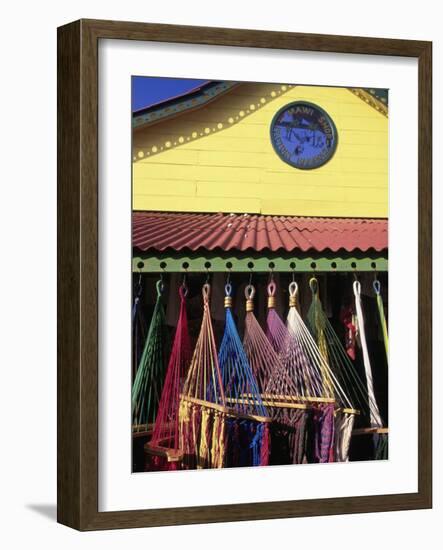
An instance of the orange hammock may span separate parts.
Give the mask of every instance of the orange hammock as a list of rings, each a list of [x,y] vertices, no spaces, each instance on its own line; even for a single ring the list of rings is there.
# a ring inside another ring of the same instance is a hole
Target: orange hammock
[[[203,287],[202,291],[203,299],[203,317],[200,332],[193,355],[191,363],[180,399],[179,408],[179,432],[180,448],[183,454],[183,467],[187,469],[199,468],[220,468],[224,466],[226,451],[225,445],[226,421],[229,411],[226,404],[209,307],[210,286],[207,282]]]

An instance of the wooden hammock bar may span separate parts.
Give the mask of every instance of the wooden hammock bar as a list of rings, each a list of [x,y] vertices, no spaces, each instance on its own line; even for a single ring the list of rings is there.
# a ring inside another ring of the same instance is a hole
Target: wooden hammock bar
[[[266,393],[262,393],[261,396],[268,401],[275,401],[273,400],[282,401],[293,403],[299,401],[314,403],[335,403],[335,399],[327,397],[305,396],[295,396],[279,394]],[[243,394],[243,398],[251,397],[250,394]]]
[[[357,435],[376,434],[387,434],[389,433],[389,429],[385,427],[382,428],[378,427],[369,427],[365,428],[359,428],[352,431],[352,435]]]
[[[281,408],[304,409],[308,409],[309,405],[300,403],[290,402],[268,401],[265,399],[260,402],[265,406]],[[251,401],[250,399],[232,398],[227,398],[227,401],[231,403],[245,404],[249,404],[258,403],[258,401]]]
[[[259,415],[241,413],[229,407],[224,406],[207,401],[195,398],[189,396],[181,395],[181,399],[192,403],[221,412],[225,414],[230,417],[240,418],[244,419],[253,420],[259,422],[271,422],[272,418]],[[236,402],[240,403],[242,401],[238,401],[233,398],[226,398],[226,401],[229,401],[233,403]],[[251,400],[245,400],[244,403],[246,404],[253,403]]]
[[[180,462],[183,458],[183,453],[182,451],[160,446],[161,445],[152,445],[149,443],[145,443],[144,448],[145,452],[151,455],[155,456],[159,456],[167,459],[168,462]]]
[[[336,410],[344,413],[356,415],[360,415],[361,414],[360,410],[351,408],[341,408]]]

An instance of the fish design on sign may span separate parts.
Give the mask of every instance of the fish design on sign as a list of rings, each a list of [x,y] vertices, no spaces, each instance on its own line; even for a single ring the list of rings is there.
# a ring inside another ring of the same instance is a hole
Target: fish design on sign
[[[299,101],[288,104],[279,110],[274,117],[271,126],[271,141],[276,152],[283,161],[299,169],[312,169],[320,167],[330,160],[335,152],[337,144],[337,131],[334,123],[329,115],[319,106],[306,102]]]

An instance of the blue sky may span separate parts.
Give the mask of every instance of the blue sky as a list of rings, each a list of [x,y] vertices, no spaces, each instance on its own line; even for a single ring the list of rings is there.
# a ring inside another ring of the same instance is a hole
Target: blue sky
[[[133,76],[132,79],[132,110],[135,111],[137,110],[186,92],[208,81],[206,80],[170,78],[146,77]]]

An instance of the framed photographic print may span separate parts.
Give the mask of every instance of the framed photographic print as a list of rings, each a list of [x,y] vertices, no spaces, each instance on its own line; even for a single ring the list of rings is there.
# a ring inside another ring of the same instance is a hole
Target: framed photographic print
[[[428,508],[432,505],[431,419],[431,42],[82,20],[58,29],[58,521],[85,530]]]

